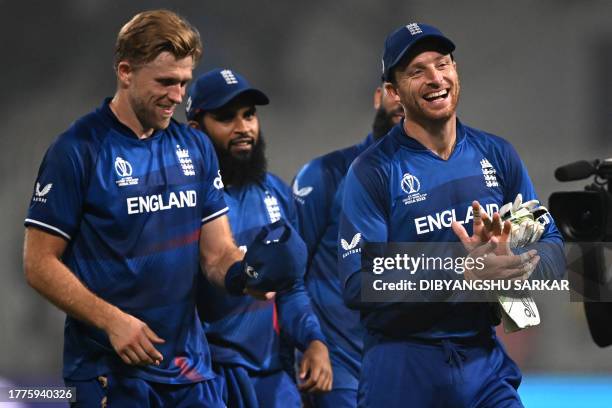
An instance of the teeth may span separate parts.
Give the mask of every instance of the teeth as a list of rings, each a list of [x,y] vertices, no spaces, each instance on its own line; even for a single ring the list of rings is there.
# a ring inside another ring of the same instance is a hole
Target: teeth
[[[447,94],[447,90],[442,90],[440,91],[431,93],[424,95],[424,98],[434,98],[444,96]]]

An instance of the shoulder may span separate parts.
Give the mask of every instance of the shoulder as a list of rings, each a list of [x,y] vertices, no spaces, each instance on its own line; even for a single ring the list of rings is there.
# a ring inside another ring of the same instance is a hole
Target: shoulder
[[[96,111],[94,111],[82,117],[71,124],[71,126],[62,133],[53,141],[48,150],[47,155],[57,155],[70,158],[74,160],[84,160],[96,156],[101,147],[106,136],[107,136],[108,128],[100,118]]]
[[[351,170],[353,173],[374,172],[382,172],[386,173],[390,167],[396,154],[399,149],[399,145],[391,135],[389,135],[376,142],[363,151],[351,164]]]
[[[345,176],[351,164],[359,154],[363,152],[363,144],[358,144],[336,150],[317,157],[306,164],[300,170],[296,178],[297,180],[309,178],[319,179],[322,177],[338,181]]]
[[[286,182],[274,173],[266,172],[264,179],[264,184],[267,188],[280,193],[284,196],[290,197],[291,193],[290,189]]]
[[[466,139],[472,144],[485,150],[489,151],[510,152],[514,152],[515,150],[511,143],[504,138],[491,133],[464,125]]]
[[[187,139],[195,143],[200,147],[205,150],[209,150],[214,149],[211,142],[209,137],[204,133],[200,130],[179,122],[173,119],[172,119],[169,126],[167,130],[168,131],[176,135],[180,138]]]

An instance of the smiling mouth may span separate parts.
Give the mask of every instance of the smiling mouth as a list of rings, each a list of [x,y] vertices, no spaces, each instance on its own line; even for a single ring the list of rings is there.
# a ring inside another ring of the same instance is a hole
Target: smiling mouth
[[[423,95],[423,97],[426,101],[430,102],[438,100],[442,100],[447,98],[449,94],[449,90],[448,89],[444,89],[439,91],[433,92]]]
[[[159,105],[164,114],[169,115],[173,115],[175,108],[174,106],[163,106]]]
[[[253,145],[254,141],[253,138],[247,137],[248,138],[244,138],[234,139],[230,141],[229,146],[230,148],[235,147],[240,149],[249,148]]]

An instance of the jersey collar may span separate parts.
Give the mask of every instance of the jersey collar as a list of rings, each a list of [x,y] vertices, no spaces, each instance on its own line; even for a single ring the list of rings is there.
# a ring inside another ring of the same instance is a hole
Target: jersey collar
[[[398,124],[394,126],[390,132],[393,138],[401,145],[413,150],[429,150],[418,141],[406,133],[403,125],[405,118],[403,118]],[[465,129],[461,122],[457,118],[456,123],[456,128],[457,138],[455,146],[455,149],[462,144],[465,139]]]
[[[106,122],[115,130],[122,135],[128,137],[132,139],[140,140],[133,130],[128,127],[121,122],[117,118],[110,108],[110,103],[113,97],[108,97],[104,99],[102,104],[98,110]],[[141,141],[147,141],[155,139],[164,132],[157,129],[151,136],[147,138]],[[171,122],[175,120],[172,118]]]

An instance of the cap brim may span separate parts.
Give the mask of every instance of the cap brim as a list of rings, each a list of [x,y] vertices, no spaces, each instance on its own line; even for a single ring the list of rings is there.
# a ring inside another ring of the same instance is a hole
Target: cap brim
[[[454,51],[455,47],[454,43],[444,36],[436,34],[427,34],[422,36],[417,40],[405,47],[402,51],[389,67],[387,70],[387,76],[390,71],[412,50],[417,46],[427,40],[436,40],[435,43],[439,44],[439,49],[445,52],[450,53]]]
[[[209,106],[204,109],[207,110],[214,110],[223,107],[234,99],[241,95],[248,95],[252,97],[252,100],[255,105],[265,105],[269,104],[269,98],[261,91],[257,89],[253,88],[248,88],[244,89],[238,89],[233,92],[228,94],[214,106]]]

